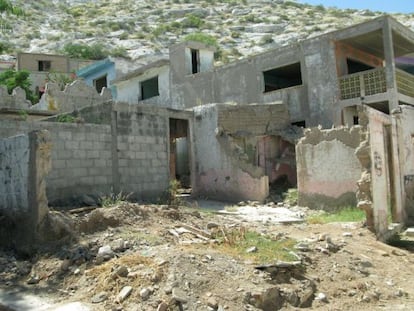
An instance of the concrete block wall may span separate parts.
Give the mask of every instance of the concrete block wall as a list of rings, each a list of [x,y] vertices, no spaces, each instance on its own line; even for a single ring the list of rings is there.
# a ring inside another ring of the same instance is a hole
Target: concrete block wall
[[[168,188],[169,182],[169,163],[168,154],[169,120],[165,109],[158,109],[151,107],[139,106],[124,104],[117,104],[115,109],[116,119],[117,158],[118,172],[118,181],[119,189],[126,193],[133,193],[139,199],[156,198],[162,196]]]
[[[51,203],[58,203],[59,199],[68,198],[82,194],[102,194],[109,193],[113,187],[112,172],[112,142],[111,129],[110,125],[75,124],[71,123],[10,121],[5,120],[0,123],[0,137],[6,137],[21,133],[27,133],[33,130],[46,129],[50,131],[52,146],[52,169],[47,179],[47,194],[48,198]]]
[[[51,146],[49,133],[46,131],[34,131],[29,133],[2,139],[0,139],[0,245],[26,251],[32,248],[34,244],[40,239],[39,229],[48,211],[48,205],[46,197],[46,177],[50,169],[50,156]]]
[[[316,128],[305,130],[305,136],[299,140],[296,146],[296,155],[299,197],[297,202],[301,206],[329,210],[334,210],[341,207],[348,206],[356,206],[356,198],[357,182],[360,177],[362,168],[360,163],[355,154],[356,149],[360,143],[360,127],[354,127],[352,128],[340,128],[328,130],[323,130]]]

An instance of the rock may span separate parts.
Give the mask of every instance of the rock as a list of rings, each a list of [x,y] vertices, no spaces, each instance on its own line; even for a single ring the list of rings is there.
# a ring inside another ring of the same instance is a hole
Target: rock
[[[188,301],[188,297],[186,293],[182,290],[176,287],[172,289],[172,297],[175,301],[183,303],[186,303]]]
[[[410,227],[409,229],[408,227],[404,233],[406,236],[414,237],[414,227]]]
[[[162,302],[158,305],[157,310],[158,311],[167,311],[168,309],[168,304],[164,302]]]
[[[29,285],[31,285],[38,284],[40,280],[40,279],[38,275],[31,275],[29,279],[25,282]]]
[[[121,252],[125,250],[126,248],[125,246],[126,242],[122,239],[118,239],[113,242],[111,247],[114,252]]]
[[[98,253],[97,256],[105,259],[109,259],[113,257],[114,255],[114,251],[113,253],[112,249],[110,245],[106,245],[104,246],[103,246],[98,249]]]
[[[248,14],[252,11],[250,9],[246,9],[236,8],[232,10],[231,14],[235,16],[243,16]]]
[[[300,242],[293,247],[299,251],[306,252],[310,250],[309,244],[304,242]]]
[[[99,303],[105,301],[108,297],[106,292],[101,292],[92,297],[91,302],[94,303]]]
[[[353,236],[351,232],[345,232],[341,235],[344,237],[352,237]]]
[[[327,234],[320,234],[318,237],[318,241],[325,241],[327,236]]]
[[[361,267],[368,268],[373,267],[373,265],[370,261],[366,260],[362,260],[364,261],[360,261],[360,263],[359,263]]]
[[[125,266],[120,266],[113,272],[113,276],[126,277],[127,277],[129,272],[127,267]]]
[[[211,222],[209,223],[208,223],[206,227],[207,227],[208,230],[214,229],[219,227],[219,225],[215,223]]]
[[[253,253],[258,251],[258,248],[255,246],[251,247],[250,246],[247,250],[246,248],[246,253]]]
[[[250,299],[250,304],[252,304],[256,307],[264,311],[270,311],[279,310],[283,305],[283,298],[280,294],[279,288],[277,287],[273,287],[267,289],[261,293],[252,293]]]
[[[140,297],[144,300],[148,299],[152,292],[153,291],[149,288],[144,288],[142,289],[141,289],[140,293]]]
[[[132,287],[130,286],[127,286],[123,287],[117,297],[117,301],[120,303],[124,301],[130,295],[132,291]]]
[[[327,302],[328,300],[327,301],[327,296],[323,293],[318,293],[318,294],[315,299],[316,299],[323,302]]]
[[[92,206],[96,206],[98,205],[96,200],[91,196],[83,194],[84,195],[79,196],[79,204],[81,205]]]
[[[211,309],[217,310],[218,308],[218,304],[217,300],[213,297],[209,297],[207,301],[207,306],[213,308]]]
[[[312,303],[315,297],[314,294],[314,289],[312,288],[307,288],[303,293],[300,298],[299,308],[308,308],[312,306]]]

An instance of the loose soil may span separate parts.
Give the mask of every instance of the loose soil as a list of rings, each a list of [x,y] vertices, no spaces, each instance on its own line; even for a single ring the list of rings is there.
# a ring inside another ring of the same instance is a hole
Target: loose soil
[[[309,224],[286,219],[282,224],[273,218],[242,217],[236,213],[217,213],[197,207],[175,207],[159,205],[145,205],[123,202],[114,206],[70,214],[71,224],[78,239],[57,249],[45,250],[32,259],[19,259],[13,252],[0,252],[0,310],[57,310],[58,305],[72,303],[73,308],[64,310],[238,310],[299,310],[305,308],[312,310],[414,310],[414,251],[395,247],[377,241],[374,235],[361,223]],[[295,240],[295,247],[285,250],[291,257],[291,262],[280,262],[279,254],[267,262],[257,262],[254,258],[254,247],[241,253],[235,252],[232,238],[243,238],[246,232],[257,232],[275,241]],[[292,212],[304,218],[310,211],[291,207]],[[130,287],[130,294],[120,298],[120,292]],[[37,302],[24,304],[28,297],[37,297]],[[400,245],[411,246],[409,241]]]

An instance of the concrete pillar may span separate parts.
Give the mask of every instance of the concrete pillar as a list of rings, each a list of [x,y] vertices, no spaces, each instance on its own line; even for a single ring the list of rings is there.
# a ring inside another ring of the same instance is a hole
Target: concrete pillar
[[[395,60],[393,44],[393,40],[392,27],[388,18],[384,20],[384,25],[382,30],[383,32],[383,42],[385,62],[385,69],[386,79],[389,101],[389,110],[390,112],[394,109],[398,107],[398,93],[396,79],[395,64]]]

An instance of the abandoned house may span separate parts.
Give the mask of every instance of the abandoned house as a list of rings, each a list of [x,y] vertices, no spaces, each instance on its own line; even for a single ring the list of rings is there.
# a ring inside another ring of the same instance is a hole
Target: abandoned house
[[[81,122],[58,122],[58,116],[28,121],[5,120],[0,123],[0,153],[7,156],[1,162],[1,182],[7,185],[0,194],[0,205],[28,211],[27,191],[33,197],[44,197],[43,190],[51,204],[60,205],[71,200],[82,200],[113,192],[131,193],[134,199],[160,198],[165,192],[171,179],[178,179],[191,188],[193,195],[234,201],[245,200],[265,200],[273,186],[298,186],[300,205],[330,209],[345,205],[357,204],[373,216],[372,221],[379,237],[386,238],[389,213],[393,222],[407,224],[414,221],[414,129],[410,122],[414,116],[414,80],[410,55],[414,52],[414,33],[387,15],[367,22],[262,53],[219,67],[214,67],[214,49],[199,42],[184,42],[171,47],[168,59],[157,60],[113,81],[116,91],[116,100],[111,100],[105,87],[101,93],[79,81],[62,91],[47,86],[47,104],[39,108],[60,106],[54,111],[70,113]],[[42,170],[32,170],[33,163],[50,159],[50,172],[47,162]],[[3,101],[9,105],[19,102],[17,93]],[[16,157],[22,153],[26,155],[18,165]],[[35,181],[43,187],[31,187]],[[51,133],[38,132],[45,129]]]
[[[34,93],[40,98],[45,89],[45,85],[49,80],[51,74],[62,74],[68,77],[73,76],[76,71],[92,62],[88,60],[83,60],[73,59],[65,55],[45,54],[27,53],[21,52],[17,54],[17,59],[16,70],[28,70],[30,73],[30,78],[32,82],[31,88]]]

